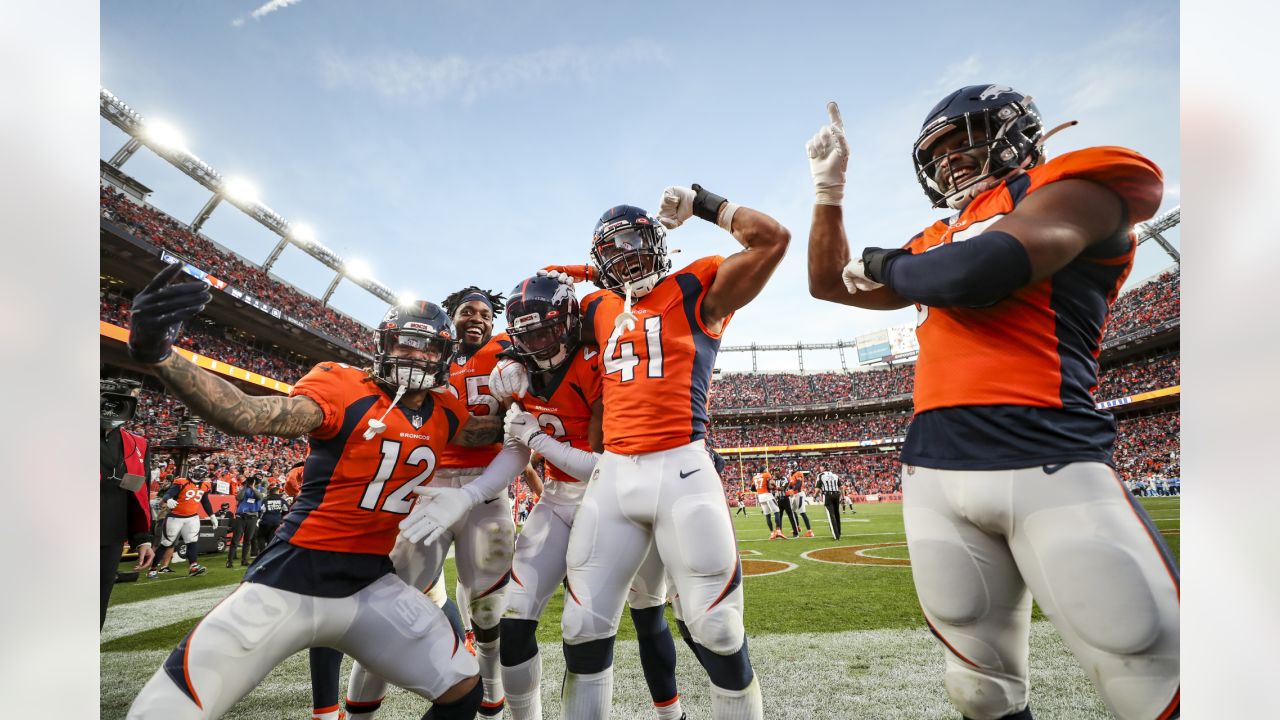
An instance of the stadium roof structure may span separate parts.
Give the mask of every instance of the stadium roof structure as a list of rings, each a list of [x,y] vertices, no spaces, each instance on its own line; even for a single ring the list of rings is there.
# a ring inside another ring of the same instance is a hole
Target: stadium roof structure
[[[293,224],[259,200],[247,184],[235,178],[228,179],[186,148],[172,130],[158,123],[148,124],[145,118],[105,88],[100,88],[100,115],[131,137],[106,163],[117,170],[143,145],[213,193],[190,224],[191,231],[196,233],[220,203],[226,201],[281,238],[260,267],[266,273],[288,244],[293,245],[336,272],[321,301],[328,304],[340,281],[345,278],[389,304],[397,304],[398,295],[374,278],[358,263],[341,258],[337,253],[315,240],[308,227]]]

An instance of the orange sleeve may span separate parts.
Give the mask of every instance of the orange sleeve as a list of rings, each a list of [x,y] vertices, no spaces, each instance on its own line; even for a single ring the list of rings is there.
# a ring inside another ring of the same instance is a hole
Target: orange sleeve
[[[352,383],[346,372],[353,369],[343,367],[338,363],[324,362],[317,365],[293,386],[289,396],[305,396],[316,402],[323,414],[322,424],[311,432],[312,437],[323,440],[335,437],[340,430],[345,409],[349,403]]]
[[[602,384],[603,380],[600,365],[600,356],[598,352],[589,361],[582,363],[582,368],[579,372],[579,386],[585,394],[588,402],[593,404],[602,398]]]
[[[701,307],[707,293],[714,282],[720,266],[726,258],[717,255],[701,258],[680,271],[682,273],[692,273],[698,278],[702,285],[702,292],[698,298],[694,315],[701,330],[712,338],[719,339],[735,313],[731,313],[722,320],[720,333],[713,333],[702,323]]]
[[[448,423],[450,430],[450,443],[471,416],[464,401],[456,397],[446,389],[433,393],[441,412],[445,413],[447,417],[453,417]]]
[[[1104,185],[1119,195],[1126,207],[1130,224],[1142,222],[1154,216],[1160,205],[1163,194],[1163,173],[1155,163],[1135,151],[1115,146],[1101,146],[1075,151],[1056,158],[1046,165],[1046,170],[1052,170],[1045,179],[1044,183],[1073,178],[1086,179]]]

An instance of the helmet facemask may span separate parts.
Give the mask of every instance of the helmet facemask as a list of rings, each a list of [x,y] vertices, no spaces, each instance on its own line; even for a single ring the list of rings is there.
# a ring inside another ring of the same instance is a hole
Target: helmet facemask
[[[671,264],[665,247],[665,230],[656,223],[642,225],[623,220],[614,228],[607,228],[595,239],[590,256],[597,269],[602,287],[619,293],[629,282],[634,297],[639,298],[645,296],[657,285],[670,269]]]
[[[517,317],[507,330],[512,342],[512,348],[527,368],[540,372],[548,372],[556,370],[568,360],[580,343],[581,327],[576,317],[564,315],[523,323],[519,322],[524,318]]]
[[[974,198],[995,186],[1011,173],[1033,167],[1043,159],[1041,144],[1042,128],[1038,112],[1029,97],[1002,105],[967,113],[957,118],[941,117],[924,129],[914,146],[913,157],[917,178],[935,206],[961,210]],[[954,132],[964,133],[965,142],[934,158],[933,153],[938,143]]]
[[[433,328],[420,323],[409,322],[403,327],[382,330],[378,335],[374,374],[379,381],[395,387],[403,387],[409,392],[425,390],[440,386],[446,382],[448,366],[456,347],[456,342],[437,335]],[[428,357],[422,357],[392,354],[396,346],[404,346],[423,353]],[[419,324],[422,328],[413,328]]]

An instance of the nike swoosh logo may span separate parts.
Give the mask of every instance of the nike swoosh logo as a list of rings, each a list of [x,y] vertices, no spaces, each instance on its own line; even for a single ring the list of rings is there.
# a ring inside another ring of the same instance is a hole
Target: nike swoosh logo
[[[694,470],[687,473],[683,472],[679,473],[681,479],[687,478],[689,476],[701,470],[699,468]]]
[[[590,359],[598,354],[598,350],[584,350],[583,357],[586,361]]]
[[[1063,463],[1059,464],[1049,464],[1042,466],[1043,471],[1047,474],[1051,475],[1066,467],[1070,463]]]
[[[492,498],[487,500],[483,501],[484,504],[488,504],[493,502],[499,498]]]

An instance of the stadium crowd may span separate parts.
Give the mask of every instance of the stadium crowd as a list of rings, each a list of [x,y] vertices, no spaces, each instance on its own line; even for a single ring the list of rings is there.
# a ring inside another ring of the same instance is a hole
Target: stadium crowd
[[[736,447],[853,441],[902,436],[905,432],[911,416],[907,413],[882,413],[867,415],[857,415],[832,418],[807,418],[784,422],[767,421],[757,422],[738,422],[734,425],[713,423],[710,435],[710,443],[715,447]]]
[[[1099,401],[1123,397],[1180,384],[1180,355],[1177,349],[1164,354],[1136,359],[1107,369],[1102,372],[1096,397]]]
[[[1150,478],[1180,478],[1180,411],[1174,411],[1117,420],[1117,436],[1113,458],[1117,470],[1123,479],[1129,481],[1146,480]]]
[[[270,305],[338,339],[346,340],[365,353],[372,353],[372,330],[288,285],[272,279],[267,273],[229,252],[222,250],[172,217],[154,208],[137,204],[110,186],[100,185],[100,207],[102,216],[123,226],[136,236],[149,241],[185,258],[195,266]]]
[[[292,383],[303,376],[311,367],[303,358],[290,359],[279,353],[260,346],[242,343],[227,338],[228,329],[203,317],[198,317],[186,323],[176,344],[180,347],[235,366],[284,382]],[[100,319],[128,329],[130,300],[111,292],[103,291],[100,301]]]
[[[1130,290],[1121,295],[1113,305],[1104,336],[1104,341],[1134,333],[1180,316],[1180,270],[1176,267],[1161,274],[1153,280]]]
[[[289,440],[267,436],[239,437],[229,436],[211,428],[201,427],[200,438],[202,444],[225,448],[222,452],[210,457],[209,461],[219,466],[248,468],[260,475],[274,477],[283,473],[296,462],[305,459],[307,452],[306,440],[300,439]],[[137,413],[128,428],[152,441],[161,441],[172,438],[176,434],[179,423],[189,420],[188,409],[174,397],[163,392],[142,388]],[[210,465],[211,474],[215,466]]]
[[[914,364],[895,366],[887,369],[844,373],[831,372],[810,374],[778,373],[728,373],[717,375],[711,384],[710,405],[712,410],[767,407],[781,405],[807,405],[888,397],[911,393],[913,386]]]

